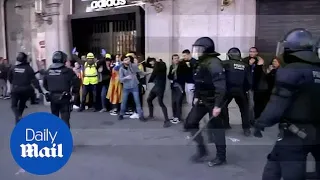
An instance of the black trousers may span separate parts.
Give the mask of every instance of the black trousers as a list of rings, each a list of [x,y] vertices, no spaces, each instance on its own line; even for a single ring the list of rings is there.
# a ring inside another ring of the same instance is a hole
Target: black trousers
[[[147,99],[148,106],[149,110],[149,116],[152,117],[153,117],[154,106],[153,105],[153,101],[156,97],[158,100],[158,102],[162,110],[164,115],[165,121],[169,121],[168,112],[167,113],[167,108],[164,103],[163,101],[164,95],[164,89],[162,88],[157,87],[153,87],[149,94],[149,95]]]
[[[245,92],[241,91],[237,92],[231,92],[226,95],[226,103],[225,108],[222,109],[223,112],[222,113],[225,119],[224,124],[225,126],[229,126],[229,119],[228,106],[233,99],[235,99],[235,101],[237,104],[240,110],[242,122],[242,128],[245,129],[249,129],[250,127],[249,108],[249,102]]]
[[[223,120],[220,115],[219,117],[213,119],[209,122],[208,127],[210,127],[210,131],[214,134],[215,139],[216,153],[217,158],[221,160],[225,160],[226,158],[226,144],[225,131],[223,123]],[[197,104],[199,105],[194,105],[188,115],[186,121],[186,128],[191,134],[191,136],[195,135],[195,134],[199,129],[199,123],[204,116],[205,116],[208,112],[211,119],[212,117],[212,112],[213,106],[209,105],[201,104]],[[200,132],[200,134],[195,138],[195,142],[197,143],[198,150],[201,154],[202,153],[206,151],[206,147],[204,143],[204,139]],[[209,103],[212,104],[214,103]]]
[[[182,105],[184,94],[182,90],[181,89],[177,87],[173,87],[172,90],[172,97],[171,95],[172,103],[172,109],[173,117],[175,118],[179,118],[177,119],[181,120],[182,109]]]
[[[61,94],[51,94],[51,113],[58,117],[60,117],[66,124],[70,129],[70,120],[71,108],[71,104],[69,99],[64,99],[60,100]]]
[[[306,180],[306,166],[307,156],[309,152],[317,151],[315,159],[319,161],[319,153],[320,151],[319,144],[314,144],[314,142],[308,142],[308,140],[299,138],[298,136],[289,132],[285,132],[284,136],[282,140],[278,140],[274,146],[273,150],[271,152],[268,156],[268,160],[263,173],[262,180],[279,180],[283,177],[283,180]],[[319,171],[319,167],[317,167],[317,171]]]
[[[269,92],[267,91],[254,91],[254,109],[255,119],[259,118],[261,114],[266,106],[269,100],[270,96],[269,97]]]
[[[30,90],[22,91],[12,91],[11,94],[11,108],[14,114],[15,118],[16,125],[18,123],[22,116],[25,108],[26,107],[26,103],[32,95],[33,92],[31,88]]]
[[[96,109],[98,109],[96,102],[96,97],[97,99],[96,93],[96,89],[97,85],[93,85],[89,84],[91,85],[84,85],[82,91],[81,107],[83,109],[85,108],[86,98],[88,94],[92,93],[92,97],[93,95],[92,99],[93,107]]]

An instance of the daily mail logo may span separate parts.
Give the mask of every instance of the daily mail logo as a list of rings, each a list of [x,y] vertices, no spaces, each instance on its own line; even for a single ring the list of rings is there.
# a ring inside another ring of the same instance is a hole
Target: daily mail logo
[[[10,145],[12,156],[19,166],[27,172],[37,175],[46,175],[51,174],[61,169],[69,160],[73,151],[73,139],[69,128],[63,120],[49,113],[35,113],[27,116],[19,121],[11,134]]]
[[[29,157],[30,158],[48,158],[52,157],[54,158],[58,157],[62,158],[63,156],[63,144],[56,144],[55,141],[56,138],[58,133],[57,131],[53,132],[52,133],[49,129],[45,129],[42,131],[37,131],[33,129],[27,128],[25,132],[26,136],[26,142],[35,142],[33,141],[40,142],[49,142],[53,145],[51,147],[47,147],[39,148],[39,145],[35,143],[30,144],[30,143],[26,144],[22,144],[20,145],[21,149],[21,157],[25,158]]]

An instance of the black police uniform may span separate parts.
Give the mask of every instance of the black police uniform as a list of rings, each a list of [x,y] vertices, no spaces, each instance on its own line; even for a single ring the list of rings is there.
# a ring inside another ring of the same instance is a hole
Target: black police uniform
[[[28,57],[25,53],[21,52],[20,52],[17,57],[16,62],[17,60],[17,65],[16,65],[9,71],[8,78],[9,82],[12,84],[11,97],[11,107],[14,113],[16,122],[17,124],[21,118],[21,117],[26,106],[26,103],[28,99],[32,96],[34,91],[33,86],[38,89],[39,93],[43,94],[42,90],[40,87],[38,80],[36,79],[34,71],[28,62]]]
[[[198,49],[201,54],[199,58],[196,68],[194,76],[195,86],[195,92],[194,97],[198,100],[192,108],[187,117],[185,127],[191,134],[193,137],[199,129],[199,123],[204,116],[208,113],[211,119],[212,117],[212,111],[214,107],[223,107],[224,96],[226,92],[226,88],[225,75],[221,60],[216,56],[219,56],[219,53],[215,52],[215,49],[213,40],[207,37],[202,37],[197,40],[193,46],[193,53]],[[226,152],[225,131],[223,125],[223,120],[219,117],[217,117],[209,122],[213,133],[215,137],[215,142],[217,151],[217,155],[215,159],[210,162],[210,166],[215,165],[220,165],[224,163],[226,159]],[[201,162],[207,154],[207,150],[204,141],[203,137],[200,132],[200,134],[194,138],[197,145],[198,152],[192,157],[192,161],[197,162]]]
[[[276,80],[275,87],[271,96],[270,100],[262,114],[257,120],[255,126],[256,129],[261,129],[272,126],[278,122],[280,130],[278,141],[275,144],[273,149],[268,156],[268,161],[265,167],[262,180],[280,180],[281,176],[285,180],[304,180],[306,177],[306,162],[307,154],[312,151],[317,147],[317,152],[320,152],[319,146],[319,142],[316,142],[316,127],[319,128],[320,106],[319,107],[320,97],[320,60],[313,51],[312,41],[312,37],[311,33],[303,29],[294,29],[287,34],[282,42],[283,50],[283,60],[287,65],[283,68],[278,69],[276,76]]]
[[[227,54],[229,59],[223,62],[225,70],[226,78],[227,95],[226,96],[226,105],[222,112],[225,118],[225,127],[230,127],[229,121],[228,106],[232,99],[235,99],[235,101],[239,107],[241,113],[242,123],[242,127],[246,136],[248,136],[252,133],[250,132],[249,111],[249,104],[248,99],[246,95],[247,91],[250,89],[252,82],[249,68],[245,63],[241,61],[241,53],[239,49],[234,47],[229,50]]]
[[[52,59],[53,63],[46,72],[43,79],[43,85],[46,90],[50,92],[47,94],[47,98],[51,103],[51,113],[59,117],[59,113],[61,116],[61,118],[67,125],[70,129],[70,121],[71,103],[70,101],[73,96],[69,93],[72,87],[72,93],[75,94],[79,92],[80,88],[80,82],[73,70],[64,66],[67,59],[67,55],[60,51],[56,51],[53,55]]]

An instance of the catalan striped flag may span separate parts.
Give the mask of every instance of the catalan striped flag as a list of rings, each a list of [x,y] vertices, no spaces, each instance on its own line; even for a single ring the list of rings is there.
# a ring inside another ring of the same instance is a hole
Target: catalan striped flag
[[[114,69],[113,68],[111,77],[108,91],[107,95],[107,99],[109,99],[110,103],[113,104],[117,104],[121,103],[122,93],[122,85],[119,79],[119,72]]]

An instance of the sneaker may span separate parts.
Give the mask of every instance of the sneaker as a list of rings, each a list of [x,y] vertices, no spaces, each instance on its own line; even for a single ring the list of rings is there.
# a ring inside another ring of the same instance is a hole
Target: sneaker
[[[85,106],[85,110],[88,110],[90,108],[87,106]]]
[[[104,108],[99,111],[100,113],[107,112],[107,109]]]
[[[118,120],[123,120],[124,119],[123,115],[120,115],[118,118]]]
[[[80,107],[76,105],[73,105],[73,109],[78,110]]]
[[[109,113],[116,112],[117,112],[117,109],[113,109],[109,111]]]
[[[171,123],[176,124],[180,123],[180,120],[177,118],[172,118],[174,119],[170,120]]]
[[[110,112],[110,115],[114,116],[118,115],[117,111],[112,111],[114,112]]]
[[[10,96],[6,96],[2,99],[6,99],[4,100],[10,99]]]
[[[129,117],[132,119],[138,119],[139,118],[139,114],[135,113],[134,113]]]

